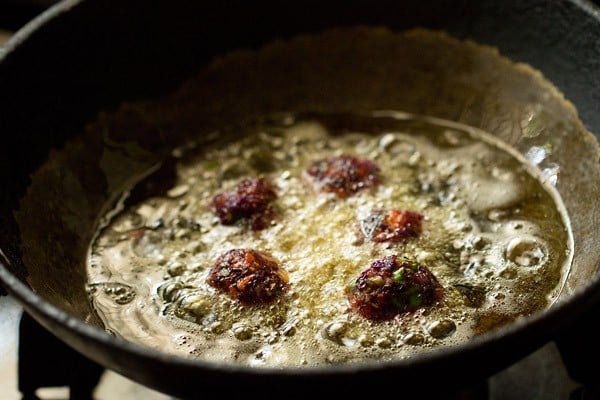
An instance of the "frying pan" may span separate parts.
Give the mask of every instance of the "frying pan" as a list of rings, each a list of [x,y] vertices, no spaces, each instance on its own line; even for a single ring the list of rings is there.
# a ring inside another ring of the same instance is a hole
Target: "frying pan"
[[[23,198],[28,196],[32,177],[51,152],[78,135],[100,110],[114,110],[122,103],[168,94],[217,56],[235,49],[257,48],[276,39],[287,39],[299,33],[318,32],[331,27],[378,25],[397,31],[420,27],[442,30],[455,36],[495,47],[510,59],[535,66],[576,107],[583,125],[591,132],[600,133],[600,11],[591,3],[583,0],[467,1],[366,1],[328,2],[304,1],[281,3],[264,1],[187,1],[151,2],[134,0],[100,2],[69,0],[59,2],[18,32],[0,57],[0,130],[2,137],[0,215],[0,278],[3,285],[41,325],[78,351],[102,365],[151,388],[183,398],[198,398],[215,389],[230,396],[266,395],[294,397],[328,393],[356,397],[365,389],[388,388],[400,394],[448,394],[501,370],[566,331],[592,311],[600,299],[598,268],[600,257],[596,244],[598,157],[595,142],[588,137],[572,139],[573,147],[559,151],[572,178],[561,191],[579,205],[574,218],[581,223],[582,246],[575,249],[581,261],[568,278],[569,295],[546,312],[536,314],[460,345],[431,352],[411,359],[358,365],[334,365],[312,369],[255,369],[186,359],[156,351],[107,334],[92,311],[85,290],[85,271],[82,262],[89,239],[89,215],[106,191],[90,165],[81,159],[76,162],[84,177],[73,185],[84,190],[85,196],[68,185],[47,187],[52,199],[65,199],[77,192],[90,208],[72,212],[70,224],[52,212],[54,205],[42,198],[29,218],[15,218]],[[581,190],[585,200],[573,194]]]

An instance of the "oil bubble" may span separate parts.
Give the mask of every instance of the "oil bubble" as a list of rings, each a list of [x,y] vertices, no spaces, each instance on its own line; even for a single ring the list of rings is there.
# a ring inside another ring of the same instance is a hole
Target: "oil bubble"
[[[231,329],[234,335],[238,340],[243,341],[249,340],[252,336],[253,332],[251,327],[243,323],[234,323]]]
[[[137,213],[129,213],[124,215],[113,223],[112,230],[119,233],[123,233],[134,230],[139,229],[143,227],[145,223],[143,216]]]
[[[448,337],[456,331],[456,325],[453,320],[445,319],[439,321],[435,321],[428,325],[427,330],[429,334],[433,337],[437,339],[442,339]]]
[[[403,155],[410,156],[414,154],[416,149],[412,143],[398,139],[395,135],[391,134],[386,134],[380,139],[379,143],[379,147],[385,150],[390,154],[395,155]]]
[[[203,297],[199,295],[195,294],[189,294],[184,296],[183,296],[179,304],[182,309],[187,311],[191,313],[197,317],[202,317],[210,312],[210,303]]]
[[[186,268],[185,264],[184,264],[180,262],[176,261],[172,263],[167,267],[167,271],[170,276],[179,276],[181,275],[185,272]]]
[[[370,335],[366,334],[362,334],[357,338],[357,342],[358,342],[360,346],[365,347],[370,347],[374,345],[375,343],[375,341]]]
[[[423,335],[419,333],[416,333],[412,332],[405,335],[402,339],[404,343],[409,344],[407,345],[417,346],[421,345],[425,343],[425,339]]]
[[[175,187],[174,187],[167,192],[167,196],[171,198],[175,198],[180,197],[184,195],[189,191],[190,187],[186,184],[182,184]]]
[[[525,267],[533,267],[542,264],[545,260],[545,253],[542,246],[536,238],[532,237],[515,237],[506,245],[506,258],[517,265]]]
[[[183,287],[182,283],[178,281],[168,281],[160,286],[158,289],[158,294],[163,300],[167,302],[171,302],[175,300],[180,291]]]
[[[107,282],[103,283],[98,283],[89,285],[89,289],[93,294],[97,288],[101,289],[103,293],[113,300],[116,304],[123,305],[130,303],[135,297],[136,293],[134,289],[130,286],[122,283],[112,282]]]
[[[518,276],[518,270],[517,272],[514,268],[508,267],[501,271],[499,275],[500,277],[505,279],[512,280],[516,279]]]
[[[288,337],[294,336],[296,332],[296,328],[297,320],[295,319],[291,319],[287,321],[282,325],[280,330],[282,335]]]
[[[321,331],[321,336],[326,339],[331,341],[339,345],[350,347],[354,346],[358,341],[354,338],[347,335],[348,331],[348,324],[344,321],[336,321],[324,325]]]
[[[375,342],[376,345],[380,348],[389,348],[392,346],[393,342],[390,338],[384,337],[380,338],[377,338]]]

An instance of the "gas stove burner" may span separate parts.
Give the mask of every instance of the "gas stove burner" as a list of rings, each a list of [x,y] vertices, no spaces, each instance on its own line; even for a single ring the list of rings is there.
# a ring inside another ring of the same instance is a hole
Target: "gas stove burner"
[[[83,356],[62,342],[43,328],[31,317],[27,313],[23,313],[19,324],[18,373],[18,387],[23,396],[23,400],[36,400],[40,398],[35,394],[38,389],[45,387],[53,387],[68,386],[70,390],[70,399],[92,400],[94,390],[97,385],[104,370],[101,366]]]

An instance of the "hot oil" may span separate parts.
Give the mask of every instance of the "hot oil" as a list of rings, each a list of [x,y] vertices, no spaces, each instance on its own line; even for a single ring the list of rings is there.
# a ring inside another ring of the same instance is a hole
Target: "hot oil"
[[[192,142],[173,151],[176,180],[163,196],[152,196],[112,210],[91,246],[88,261],[90,299],[109,331],[121,337],[164,351],[209,360],[255,366],[290,367],[404,358],[442,346],[451,346],[548,307],[558,296],[571,263],[572,241],[567,214],[555,189],[542,173],[517,152],[489,134],[461,124],[399,112],[381,112],[370,114],[279,114],[225,129],[217,136],[238,138],[200,146]],[[446,290],[441,303],[382,322],[370,322],[351,310],[343,289],[375,260],[388,255],[409,256],[428,266]],[[206,284],[207,271],[220,254],[234,248],[252,248],[270,253],[290,274],[290,290],[273,304],[262,306],[244,306]],[[256,232],[243,225],[223,226],[209,207],[213,195],[232,188],[247,176],[264,176],[272,181],[277,192],[276,217],[268,228]],[[345,154],[372,159],[381,169],[381,184],[372,190],[363,190],[345,199],[317,192],[304,172],[313,160]],[[403,208],[424,214],[422,235],[397,243],[375,243],[365,239],[361,223],[373,209]]]

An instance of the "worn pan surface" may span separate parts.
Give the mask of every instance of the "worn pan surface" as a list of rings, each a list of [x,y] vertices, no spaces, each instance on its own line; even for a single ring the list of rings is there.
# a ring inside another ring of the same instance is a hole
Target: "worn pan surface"
[[[318,390],[351,394],[365,385],[404,387],[434,392],[455,390],[496,372],[562,333],[599,302],[600,290],[597,271],[600,257],[596,244],[599,205],[593,203],[599,194],[600,178],[596,141],[583,131],[600,132],[600,11],[585,1],[519,1],[319,2],[307,1],[281,5],[274,2],[216,2],[180,1],[151,4],[141,1],[97,2],[68,0],[59,3],[20,31],[10,42],[0,60],[0,132],[2,136],[0,216],[0,277],[3,284],[43,326],[80,352],[103,365],[148,386],[181,397],[197,397],[206,387],[218,386],[234,395],[264,392],[275,385],[302,396]],[[50,153],[78,134],[99,110],[113,110],[124,100],[136,100],[169,93],[214,57],[234,49],[259,47],[275,39],[355,24],[384,26],[395,32],[417,27],[437,29],[495,47],[513,60],[527,62],[544,73],[577,109],[581,120],[554,156],[563,171],[557,189],[564,195],[576,227],[576,266],[568,278],[565,295],[553,308],[457,347],[433,352],[414,359],[383,363],[300,370],[256,370],[174,357],[108,335],[99,324],[87,300],[83,263],[94,215],[108,194],[102,176],[97,176],[93,158],[75,157],[56,169],[83,171],[76,183],[49,187],[49,197],[31,201],[31,179]],[[63,198],[65,204],[82,206],[77,210],[51,203]],[[30,196],[24,217],[21,200]]]

